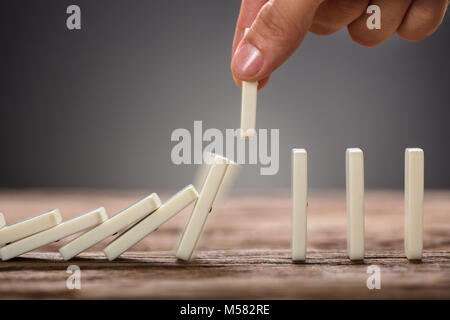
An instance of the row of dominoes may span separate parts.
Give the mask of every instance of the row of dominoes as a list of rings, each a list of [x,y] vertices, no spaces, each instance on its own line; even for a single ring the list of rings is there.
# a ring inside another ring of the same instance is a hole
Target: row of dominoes
[[[209,161],[207,173],[203,178],[200,194],[191,184],[180,191],[163,204],[156,193],[150,195],[110,218],[109,219],[103,207],[97,209],[73,219],[63,222],[58,208],[53,210],[5,227],[5,219],[0,212],[0,247],[0,258],[5,261],[82,231],[89,230],[59,249],[64,260],[68,260],[122,230],[127,229],[104,248],[104,253],[109,260],[114,260],[123,253],[174,216],[193,202],[196,201],[194,208],[182,236],[176,253],[176,257],[183,260],[190,260],[196,247],[208,216],[219,200],[229,188],[236,174],[237,164],[223,157],[215,155]]]
[[[424,154],[422,149],[416,148],[406,148],[405,153],[405,224],[404,247],[406,257],[410,260],[418,260],[422,259],[423,241],[424,182]],[[362,150],[358,148],[348,148],[346,152],[346,191],[347,213],[347,247],[348,255],[351,260],[363,260],[365,255],[365,232],[364,213],[365,209],[364,198],[364,159]],[[303,261],[306,257],[307,223],[307,152],[303,149],[292,149],[292,260],[297,261]]]
[[[131,225],[133,225],[105,247],[104,252],[109,260],[113,260],[177,214],[191,203],[197,201],[182,236],[176,254],[178,258],[185,260],[191,259],[209,214],[230,187],[239,167],[234,162],[217,155],[211,155],[208,166],[201,170],[197,185],[201,190],[200,195],[191,184],[179,192],[162,205],[158,195],[154,193],[127,208],[109,219],[104,208],[100,208],[68,221],[62,222],[60,211],[56,209],[15,224],[5,226],[5,219],[0,212],[0,246],[7,244],[0,249],[0,256],[4,261],[85,230],[91,229],[59,249],[64,259],[68,260]],[[422,149],[410,148],[405,150],[405,249],[406,257],[411,260],[421,259],[423,243],[424,158]],[[346,150],[347,233],[347,247],[349,258],[354,261],[364,259],[364,165],[363,152],[355,147]],[[306,257],[307,219],[307,152],[303,149],[293,149],[292,154],[292,260],[303,261]]]
[[[421,259],[423,246],[423,207],[424,185],[424,161],[423,150],[416,148],[407,148],[405,154],[405,240],[404,244],[406,257],[411,260]],[[363,260],[365,251],[364,234],[364,165],[363,152],[357,148],[349,148],[346,152],[346,184],[347,206],[347,247],[349,258],[353,260]],[[293,149],[292,154],[292,204],[293,208],[292,215],[292,260],[297,261],[303,261],[306,257],[306,249],[307,219],[306,215],[307,207],[307,152],[303,149]],[[250,82],[242,81],[241,121],[241,139],[248,139],[254,136],[255,132],[258,82]],[[244,37],[248,34],[248,27],[244,32]]]

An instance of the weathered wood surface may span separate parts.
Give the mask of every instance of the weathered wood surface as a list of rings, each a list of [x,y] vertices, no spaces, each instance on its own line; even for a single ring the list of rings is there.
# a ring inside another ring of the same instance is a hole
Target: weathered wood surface
[[[366,240],[367,258],[361,263],[352,263],[346,257],[346,232],[345,193],[339,192],[312,192],[309,199],[308,218],[308,260],[302,264],[293,264],[290,259],[290,197],[286,192],[269,195],[235,195],[209,219],[196,259],[190,263],[178,262],[172,254],[192,208],[185,210],[112,263],[107,261],[100,252],[111,238],[70,261],[64,262],[56,250],[70,239],[66,239],[7,262],[0,262],[0,298],[249,298],[253,299],[368,298],[450,298],[450,191],[426,191],[425,206],[424,258],[420,263],[407,262],[403,253],[403,192],[383,191],[368,191],[366,198]],[[141,192],[51,191],[1,191],[0,196],[0,209],[10,223],[55,207],[59,207],[65,220],[103,205],[111,216],[146,194]],[[66,268],[72,264],[79,265],[82,273],[81,290],[67,290],[66,285],[67,276]],[[381,290],[367,290],[367,267],[373,263],[381,267]]]

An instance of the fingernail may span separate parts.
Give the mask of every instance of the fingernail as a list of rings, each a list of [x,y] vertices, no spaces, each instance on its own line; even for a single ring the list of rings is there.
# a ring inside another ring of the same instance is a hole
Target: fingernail
[[[259,72],[263,65],[263,58],[262,54],[256,47],[249,43],[245,43],[235,54],[232,65],[233,70],[238,76],[243,77],[253,77]]]

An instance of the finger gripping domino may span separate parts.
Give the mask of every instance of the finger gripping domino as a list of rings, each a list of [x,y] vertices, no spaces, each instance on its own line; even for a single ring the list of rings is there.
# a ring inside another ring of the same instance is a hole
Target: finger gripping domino
[[[258,82],[252,82],[242,81],[242,91],[241,114],[241,139],[246,139],[250,138],[254,136],[256,132],[255,128],[256,124],[257,93]]]
[[[241,130],[240,134],[242,139],[248,139],[254,136],[256,133],[255,126],[256,128],[256,117],[257,101],[258,81],[254,82],[242,81],[241,119]],[[245,29],[244,37],[248,34],[249,28]]]

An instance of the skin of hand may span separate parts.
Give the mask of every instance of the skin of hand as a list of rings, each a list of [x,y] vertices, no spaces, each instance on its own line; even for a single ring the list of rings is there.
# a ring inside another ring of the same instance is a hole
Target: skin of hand
[[[336,32],[346,26],[353,41],[365,46],[375,46],[390,38],[396,32],[402,38],[411,41],[419,41],[433,34],[442,22],[450,0],[242,0],[240,11],[236,27],[232,50],[231,70],[236,83],[241,87],[243,81],[259,81],[259,89],[263,88],[267,83],[272,72],[285,62],[300,45],[308,31],[320,35],[328,35]],[[366,23],[369,16],[366,12],[369,5],[378,5],[381,10],[381,29],[368,30]],[[244,33],[246,28],[251,28],[245,37]]]

